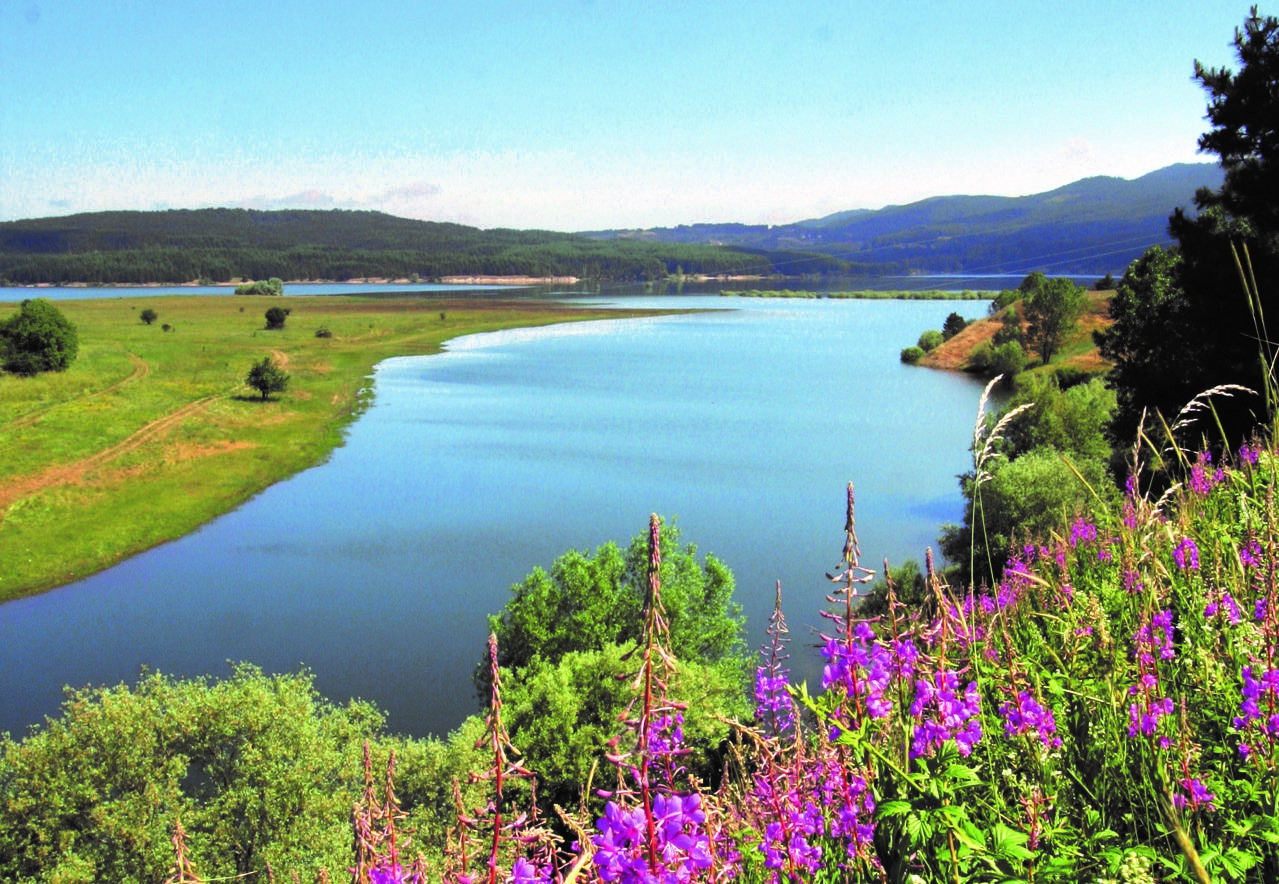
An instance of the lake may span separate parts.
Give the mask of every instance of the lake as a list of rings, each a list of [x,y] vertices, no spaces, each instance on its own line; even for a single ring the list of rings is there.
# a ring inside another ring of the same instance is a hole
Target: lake
[[[956,475],[965,469],[981,383],[972,378],[901,365],[897,353],[950,314],[984,315],[987,302],[779,300],[686,296],[676,306],[715,308],[716,312],[576,324],[458,338],[441,355],[387,360],[375,371],[375,401],[326,463],[282,482],[198,531],[75,584],[0,606],[0,729],[18,734],[59,707],[62,685],[134,682],[143,667],[179,675],[228,674],[228,661],[248,660],[270,671],[313,670],[318,691],[336,701],[363,696],[388,712],[391,731],[444,734],[477,708],[469,675],[483,652],[487,615],[505,603],[511,584],[570,548],[587,549],[644,532],[650,511],[675,520],[686,539],[733,568],[753,650],[762,642],[777,579],[782,581],[795,674],[815,685],[820,668],[810,644],[830,571],[841,558],[846,482],[856,484],[858,530],[865,565],[923,557],[941,522],[962,517]],[[671,298],[631,298],[624,305],[670,307]]]

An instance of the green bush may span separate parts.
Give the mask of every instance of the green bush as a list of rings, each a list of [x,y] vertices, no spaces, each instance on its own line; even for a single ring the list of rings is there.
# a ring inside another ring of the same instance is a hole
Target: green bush
[[[37,298],[23,301],[17,313],[0,322],[0,363],[6,371],[28,376],[48,371],[64,371],[74,360],[78,352],[78,334],[74,325],[47,299]]]
[[[931,351],[941,344],[944,340],[943,332],[935,329],[931,329],[922,333],[917,342],[917,346],[926,353]]]
[[[279,330],[284,328],[287,317],[291,312],[290,308],[272,307],[265,312],[266,325],[266,329],[271,330]]]
[[[910,346],[903,349],[900,354],[900,362],[908,364],[916,364],[925,354],[924,350],[917,346]]]
[[[360,763],[363,741],[375,737],[383,723],[380,714],[363,702],[334,707],[316,695],[308,674],[268,676],[244,664],[226,681],[175,680],[152,674],[136,685],[71,691],[60,717],[19,743],[0,737],[0,880],[163,881],[173,863],[173,822],[180,816],[199,870],[207,876],[265,875],[266,865],[306,872],[306,880],[314,880],[320,865],[336,871],[348,867],[350,856],[350,810],[364,783]]]
[[[571,550],[555,560],[549,573],[539,567],[511,588],[512,596],[499,614],[489,616],[489,627],[498,640],[499,666],[520,670],[537,658],[554,663],[573,652],[602,650],[607,645],[637,642],[642,625],[641,613],[647,586],[647,533],[636,536],[625,552],[612,542],[597,547],[593,555]],[[695,545],[680,545],[678,528],[664,523],[661,530],[663,556],[661,568],[662,594],[673,654],[680,660],[714,664],[728,659],[744,663],[741,633],[744,623],[739,605],[733,600],[734,580],[731,571],[712,555],[699,562]],[[476,667],[476,685],[482,700],[488,701],[488,663],[485,657]]]

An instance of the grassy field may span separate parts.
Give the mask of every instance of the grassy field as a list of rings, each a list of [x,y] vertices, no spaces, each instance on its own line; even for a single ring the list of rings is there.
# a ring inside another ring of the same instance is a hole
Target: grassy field
[[[322,461],[341,442],[342,430],[366,404],[371,368],[387,356],[436,353],[446,339],[474,332],[596,318],[616,318],[637,312],[578,308],[525,301],[321,297],[183,296],[61,301],[57,305],[79,329],[80,355],[67,372],[24,378],[0,374],[0,590],[0,601],[44,590],[101,570],[128,556],[183,535],[282,478]],[[252,363],[270,354],[292,375],[288,391],[265,402],[243,382]],[[273,305],[292,310],[283,330],[265,331],[264,312]],[[159,314],[153,326],[140,321],[144,307]],[[315,336],[324,327],[332,337]]]

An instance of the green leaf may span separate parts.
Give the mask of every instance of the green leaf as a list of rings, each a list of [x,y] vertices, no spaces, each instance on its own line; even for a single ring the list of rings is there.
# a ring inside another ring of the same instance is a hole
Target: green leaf
[[[969,784],[975,784],[981,782],[980,778],[972,768],[962,764],[954,763],[947,767],[944,773],[945,777],[952,780]]]
[[[877,818],[882,819],[887,819],[907,814],[912,810],[912,806],[909,802],[900,800],[896,800],[881,803],[877,810]]]

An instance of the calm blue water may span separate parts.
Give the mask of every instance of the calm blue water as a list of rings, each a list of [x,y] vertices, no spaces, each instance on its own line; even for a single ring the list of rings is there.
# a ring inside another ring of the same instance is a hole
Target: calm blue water
[[[628,539],[645,529],[650,511],[676,519],[686,538],[733,567],[753,646],[761,644],[776,580],[782,580],[797,675],[815,683],[818,665],[804,644],[820,621],[816,612],[841,551],[846,482],[856,483],[858,528],[865,564],[922,556],[942,521],[961,516],[955,475],[965,469],[980,384],[966,377],[900,365],[898,351],[951,312],[982,315],[986,302],[779,300],[684,298],[678,304],[734,310],[654,319],[598,322],[460,338],[443,355],[389,360],[376,370],[374,406],[349,430],[347,443],[325,464],[285,481],[194,534],[60,590],[0,606],[0,729],[18,733],[59,707],[61,686],[134,681],[144,666],[170,673],[225,675],[231,660],[249,660],[272,672],[312,668],[319,691],[336,700],[363,696],[388,711],[392,730],[445,733],[476,707],[468,677],[483,648],[486,614],[500,609],[512,584],[566,550]],[[626,305],[671,306],[671,300],[627,298]]]

